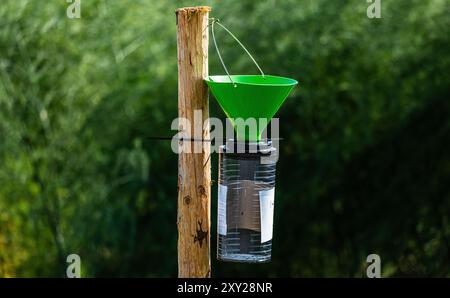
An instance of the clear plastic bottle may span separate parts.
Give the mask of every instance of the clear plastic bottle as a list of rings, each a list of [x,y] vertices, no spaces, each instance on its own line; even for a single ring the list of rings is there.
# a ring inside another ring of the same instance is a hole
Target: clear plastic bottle
[[[275,179],[277,155],[276,149],[269,143],[264,142],[240,144],[236,142],[227,142],[227,144],[220,147],[219,158],[218,220],[218,249],[217,254],[219,260],[240,262],[257,263],[267,262],[271,260]]]

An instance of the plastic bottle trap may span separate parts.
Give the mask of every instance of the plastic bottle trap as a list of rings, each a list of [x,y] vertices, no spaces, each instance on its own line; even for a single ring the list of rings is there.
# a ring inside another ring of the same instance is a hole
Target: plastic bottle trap
[[[276,164],[278,153],[270,141],[261,141],[261,135],[267,125],[298,82],[293,79],[269,75],[265,75],[250,53],[232,33],[214,18],[211,24],[213,41],[219,58],[227,75],[219,76],[208,76],[205,80],[217,101],[233,125],[236,132],[236,140],[231,140],[220,147],[219,154],[218,218],[218,242],[217,255],[219,260],[239,262],[258,263],[268,262],[271,258],[273,228]],[[224,63],[217,45],[214,32],[214,24],[218,24],[232,36],[250,57],[260,71],[262,75],[230,75]],[[257,130],[248,130],[237,127],[234,120],[239,118],[245,121],[252,118],[256,120]],[[266,119],[266,125],[260,125],[259,119]]]

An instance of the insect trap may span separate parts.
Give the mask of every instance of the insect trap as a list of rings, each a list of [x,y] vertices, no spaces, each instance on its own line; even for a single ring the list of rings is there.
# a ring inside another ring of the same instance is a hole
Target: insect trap
[[[261,135],[269,122],[297,83],[297,81],[289,78],[265,75],[251,55],[233,34],[216,20],[211,23],[213,41],[220,60],[227,74],[222,76],[208,76],[205,80],[215,98],[233,125],[236,132],[236,140],[230,140],[220,147],[219,154],[218,218],[218,247],[217,254],[219,260],[252,263],[263,263],[271,260],[274,205],[277,150],[269,140],[262,140]],[[238,42],[260,70],[261,75],[230,75],[223,61],[214,36],[214,24],[220,25]],[[247,120],[256,118],[257,130],[248,130],[237,127],[235,119]],[[261,125],[259,119],[266,119],[266,125]]]

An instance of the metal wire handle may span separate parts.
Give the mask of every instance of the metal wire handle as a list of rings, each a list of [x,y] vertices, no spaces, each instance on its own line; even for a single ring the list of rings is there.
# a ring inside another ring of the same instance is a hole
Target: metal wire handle
[[[264,79],[265,75],[264,73],[256,61],[250,53],[234,34],[230,31],[224,26],[220,23],[219,19],[212,18],[209,20],[212,20],[211,27],[212,34],[214,45],[216,49],[219,59],[226,73],[230,80],[233,84],[234,87],[237,87],[237,85],[232,79],[225,64],[223,60],[219,49],[215,38],[214,28],[214,24],[216,23],[220,26],[233,37],[236,41],[243,49],[248,55],[261,73]]]

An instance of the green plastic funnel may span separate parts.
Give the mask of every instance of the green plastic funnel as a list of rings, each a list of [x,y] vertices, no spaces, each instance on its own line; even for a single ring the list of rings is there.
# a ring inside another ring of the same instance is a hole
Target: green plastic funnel
[[[243,141],[260,141],[262,132],[298,82],[293,79],[282,77],[266,75],[230,75],[232,76],[223,75],[221,76],[209,76],[205,80],[212,93],[227,116],[231,121],[237,134],[237,139]],[[244,121],[254,118],[257,124],[257,130],[253,131],[248,129],[237,129],[235,121],[239,118]],[[261,125],[259,119],[266,119],[266,125]]]

